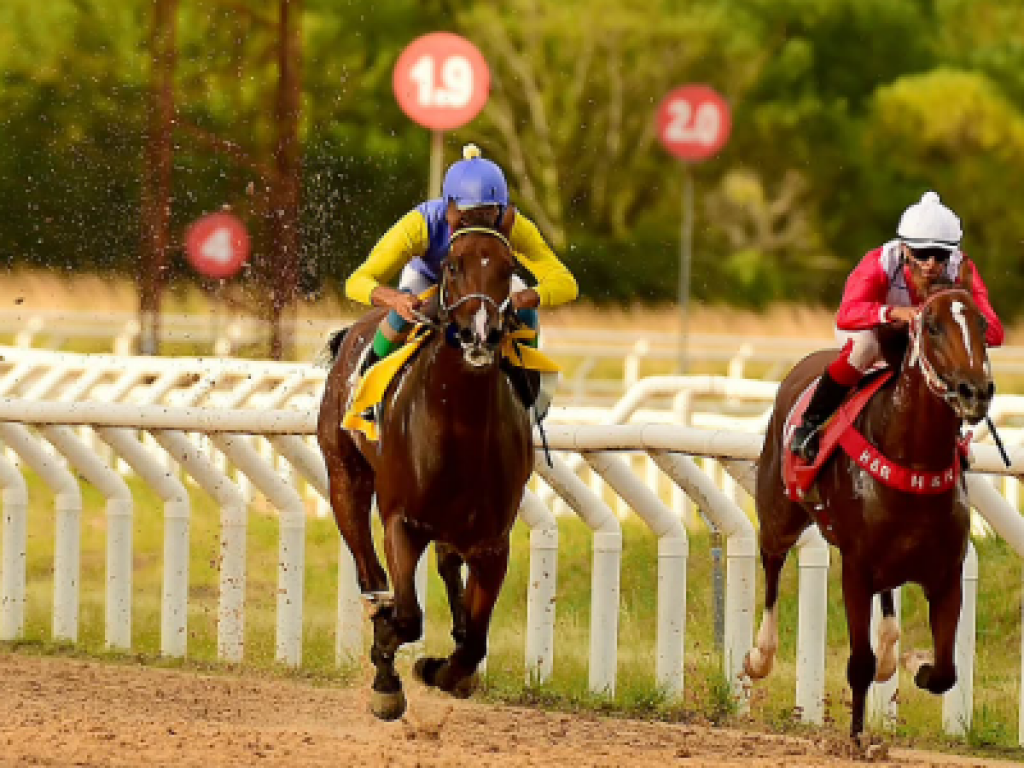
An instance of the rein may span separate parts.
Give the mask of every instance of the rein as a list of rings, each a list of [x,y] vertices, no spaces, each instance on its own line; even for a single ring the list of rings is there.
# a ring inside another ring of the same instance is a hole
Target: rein
[[[937,292],[927,297],[914,317],[910,325],[911,355],[909,363],[912,367],[918,361],[928,389],[938,398],[948,403],[954,396],[946,382],[939,376],[930,360],[921,351],[921,339],[922,335],[921,322],[921,317],[924,311],[935,299],[950,293],[964,293],[963,289],[957,288],[949,288]]]

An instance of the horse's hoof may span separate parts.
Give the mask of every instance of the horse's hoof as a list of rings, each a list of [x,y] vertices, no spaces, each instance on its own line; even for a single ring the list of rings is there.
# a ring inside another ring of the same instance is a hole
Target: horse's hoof
[[[394,721],[403,715],[406,709],[406,699],[402,690],[392,693],[383,693],[372,690],[370,706],[372,713],[379,719],[386,721]]]
[[[888,759],[888,747],[884,744],[871,744],[864,749],[863,755],[866,760],[870,762],[877,762]]]
[[[429,657],[420,657],[414,664],[413,671],[415,678],[427,686],[437,687],[437,676],[445,661],[444,659]]]
[[[474,672],[473,674],[460,680],[450,692],[453,697],[461,699],[465,699],[469,697],[476,691],[479,686],[480,678],[478,673]]]
[[[916,677],[922,666],[934,664],[932,652],[917,650],[911,650],[901,654],[901,662],[904,667],[912,676]]]
[[[879,664],[874,677],[873,682],[877,684],[888,682],[892,677],[896,670],[898,665],[893,659],[893,663],[884,665]]]
[[[394,607],[394,597],[392,593],[388,592],[366,592],[361,595],[364,614],[366,618],[372,621],[381,610]]]
[[[772,657],[764,655],[756,648],[751,648],[744,657],[743,668],[745,673],[750,679],[755,680],[764,678],[771,671],[772,665]]]
[[[882,621],[878,634],[878,639],[876,645],[876,652],[877,662],[874,683],[881,683],[886,682],[892,677],[899,665],[899,658],[896,652],[896,646],[900,638],[901,632],[898,624],[894,618],[888,617]]]

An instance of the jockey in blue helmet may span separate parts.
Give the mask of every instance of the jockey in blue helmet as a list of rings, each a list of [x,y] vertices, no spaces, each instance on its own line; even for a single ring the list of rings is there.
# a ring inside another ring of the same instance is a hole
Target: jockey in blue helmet
[[[468,226],[496,227],[509,205],[508,186],[501,168],[493,162],[482,157],[479,149],[471,143],[463,149],[463,159],[452,164],[444,178],[441,197],[423,202],[407,213],[383,235],[362,265],[355,270],[346,283],[346,295],[354,301],[390,309],[378,328],[361,370],[365,370],[403,344],[422,304],[420,295],[439,281],[441,263],[446,255],[451,234],[445,215],[449,201],[454,201],[463,214],[462,223]],[[519,277],[513,277],[511,301],[521,321],[535,331],[538,327],[537,307],[558,305],[574,300],[578,293],[576,280],[547,244],[534,223],[517,210],[509,241],[516,259],[537,281],[529,288]],[[401,270],[397,289],[385,284]]]
[[[454,200],[461,210],[465,210],[493,205],[498,207],[499,216],[509,204],[508,188],[503,172],[497,164],[480,156],[479,151],[474,145],[469,145],[464,152],[464,159],[452,164],[446,173],[442,188],[442,197],[444,201]]]

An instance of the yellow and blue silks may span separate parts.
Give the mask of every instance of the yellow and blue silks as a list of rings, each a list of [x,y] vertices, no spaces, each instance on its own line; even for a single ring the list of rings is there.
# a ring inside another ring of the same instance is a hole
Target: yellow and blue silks
[[[434,332],[430,326],[416,325],[403,346],[369,368],[358,383],[342,422],[342,427],[349,430],[362,432],[370,441],[378,441],[379,435],[377,422],[364,419],[362,413],[379,405],[389,385],[401,368]],[[557,372],[561,369],[550,357],[524,343],[537,335],[532,329],[519,329],[505,335],[500,348],[501,355],[514,366],[544,372]]]

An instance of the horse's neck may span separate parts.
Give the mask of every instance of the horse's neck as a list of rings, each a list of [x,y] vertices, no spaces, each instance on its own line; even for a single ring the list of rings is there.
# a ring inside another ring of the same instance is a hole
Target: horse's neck
[[[948,404],[932,393],[928,387],[919,364],[909,365],[905,360],[890,396],[886,396],[884,391],[874,398],[865,419],[865,435],[887,456],[894,461],[913,465],[925,469],[941,469],[949,466],[959,432],[960,421]]]
[[[430,404],[458,405],[447,409],[454,414],[459,414],[481,426],[488,415],[496,410],[500,394],[499,389],[501,372],[497,364],[485,371],[470,371],[465,368],[461,351],[450,346],[442,339],[428,349],[423,364],[423,393]]]

